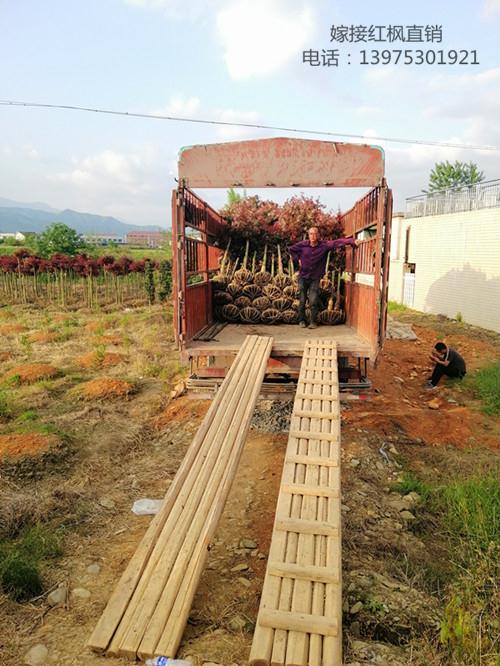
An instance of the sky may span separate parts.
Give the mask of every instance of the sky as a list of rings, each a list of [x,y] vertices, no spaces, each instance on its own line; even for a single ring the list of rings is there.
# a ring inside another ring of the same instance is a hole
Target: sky
[[[430,171],[437,161],[475,161],[488,180],[500,178],[500,151],[386,142],[379,137],[500,147],[500,0],[436,0],[371,2],[332,0],[48,0],[0,0],[0,99],[78,106],[169,116],[259,124],[363,136],[363,140],[276,131],[135,118],[65,110],[0,105],[0,196],[23,202],[41,201],[56,208],[114,216],[128,223],[170,226],[170,196],[175,184],[178,151],[182,146],[278,136],[290,136],[374,144],[384,147],[386,176],[394,195],[395,210],[404,210],[406,197],[420,194],[427,186]],[[423,26],[423,42],[339,42],[343,27],[359,27],[353,34],[359,39],[372,24],[386,40],[392,26],[401,26],[408,38],[408,26]],[[361,64],[363,49],[370,63],[385,49],[394,61],[397,50],[409,50],[411,58],[418,59],[417,50],[443,52],[444,64],[404,64]],[[335,210],[349,208],[364,191],[356,189],[303,190]],[[317,52],[320,59],[323,51],[338,51],[338,64],[314,66],[303,62],[303,51]],[[224,189],[200,192],[217,209],[226,201]],[[265,189],[257,194],[280,202],[297,191]],[[450,50],[462,51],[468,63],[475,58],[480,64],[450,64]],[[441,42],[426,39],[440,35]]]

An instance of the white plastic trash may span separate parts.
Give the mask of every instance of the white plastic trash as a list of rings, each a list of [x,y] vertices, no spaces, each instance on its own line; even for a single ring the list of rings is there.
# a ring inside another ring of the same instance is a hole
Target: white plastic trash
[[[148,515],[157,514],[162,506],[163,500],[157,500],[153,499],[143,498],[135,501],[132,508],[132,512],[137,515]]]
[[[159,656],[152,659],[147,659],[144,666],[192,666],[191,662],[184,660],[175,659],[162,656]]]

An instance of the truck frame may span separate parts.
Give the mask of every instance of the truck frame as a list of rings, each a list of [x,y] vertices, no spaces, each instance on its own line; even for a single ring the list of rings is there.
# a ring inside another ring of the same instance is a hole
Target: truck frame
[[[381,147],[288,138],[276,138],[195,146],[181,150],[178,185],[172,194],[173,295],[175,337],[183,361],[189,364],[188,391],[198,397],[213,397],[247,334],[273,335],[274,341],[261,396],[274,399],[290,399],[295,389],[305,341],[312,336],[335,340],[338,347],[340,391],[363,391],[369,388],[368,367],[376,363],[384,341],[386,330],[390,235],[392,214],[392,194],[384,177],[384,156]],[[216,242],[228,222],[193,189],[231,187],[371,187],[369,191],[341,216],[345,236],[362,240],[357,248],[346,247],[346,324],[334,326],[323,326],[314,332],[286,324],[270,326],[237,324],[217,325],[213,320],[211,276],[217,271],[223,251]]]

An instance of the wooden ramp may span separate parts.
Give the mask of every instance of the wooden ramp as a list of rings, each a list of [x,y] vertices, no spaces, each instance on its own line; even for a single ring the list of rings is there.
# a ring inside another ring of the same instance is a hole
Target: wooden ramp
[[[336,346],[332,340],[313,340],[306,342],[291,421],[291,425],[261,602],[250,657],[250,666],[342,666],[342,630],[340,504],[340,422]]]
[[[192,443],[165,498],[161,511],[155,517],[121,578],[88,643],[92,649],[110,654],[142,659],[160,655],[175,657],[188,617],[192,602],[205,562],[208,546],[216,528],[236,471],[272,347],[272,337],[247,336]]]

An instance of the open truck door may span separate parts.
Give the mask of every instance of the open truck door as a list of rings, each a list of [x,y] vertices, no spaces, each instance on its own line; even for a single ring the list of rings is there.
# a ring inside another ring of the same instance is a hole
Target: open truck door
[[[383,178],[382,184],[374,188],[341,217],[346,236],[356,237],[363,242],[355,251],[347,247],[346,260],[346,268],[349,278],[346,283],[346,310],[347,320],[370,344],[373,350],[372,360],[375,361],[383,345],[387,324],[387,315],[389,259],[392,213],[392,193]]]
[[[172,194],[172,237],[174,313],[174,330],[177,343],[180,348],[213,320],[210,275],[218,269],[223,252],[216,246],[217,240],[226,225],[224,219],[205,202],[181,184]]]

